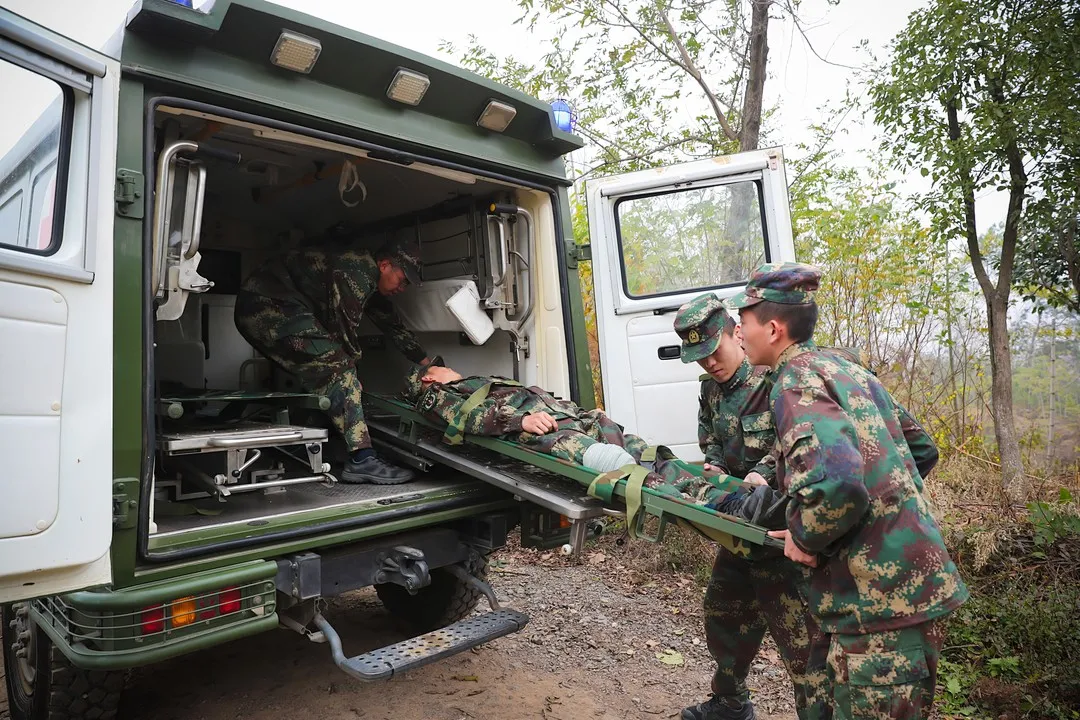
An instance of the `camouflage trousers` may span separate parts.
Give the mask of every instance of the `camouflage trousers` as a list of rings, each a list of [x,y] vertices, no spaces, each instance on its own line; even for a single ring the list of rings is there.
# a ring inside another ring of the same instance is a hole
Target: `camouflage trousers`
[[[811,615],[805,599],[807,576],[804,568],[776,552],[745,559],[719,547],[704,600],[705,632],[708,648],[717,665],[712,684],[714,695],[748,697],[746,680],[752,662],[758,653],[766,630],[773,636],[793,686],[799,720],[825,720],[831,716],[826,667],[828,639]]]
[[[889,720],[893,718],[916,720],[929,717],[934,700],[937,668],[945,633],[943,618],[899,630],[857,635],[835,634],[829,636],[828,673],[833,695],[834,717],[838,720],[860,719]]]
[[[307,391],[325,396],[330,400],[330,408],[326,413],[350,451],[371,447],[371,441],[362,406],[362,387],[356,369],[357,358],[347,352],[338,338],[328,331],[309,309],[300,304],[257,296],[243,291],[237,296],[234,319],[239,332],[254,348],[286,371],[294,375]]]
[[[611,419],[601,410],[595,409],[581,412],[577,418],[559,419],[559,430],[541,435],[523,433],[510,439],[515,442],[531,449],[578,464],[582,463],[585,451],[592,445],[598,442],[617,445],[624,448],[638,462],[649,444],[641,437],[623,432],[623,428]],[[694,496],[703,489],[712,487],[709,483],[680,468],[674,463],[658,457],[644,483],[645,487],[655,488],[661,485],[671,486],[684,493]]]

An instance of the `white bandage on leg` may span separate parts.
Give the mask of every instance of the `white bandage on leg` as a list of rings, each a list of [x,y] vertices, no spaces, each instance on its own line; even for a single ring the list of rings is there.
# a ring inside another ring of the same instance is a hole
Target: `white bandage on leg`
[[[606,472],[617,469],[629,464],[636,464],[634,458],[623,448],[617,445],[597,442],[587,448],[583,456],[582,464],[587,467],[598,472]]]

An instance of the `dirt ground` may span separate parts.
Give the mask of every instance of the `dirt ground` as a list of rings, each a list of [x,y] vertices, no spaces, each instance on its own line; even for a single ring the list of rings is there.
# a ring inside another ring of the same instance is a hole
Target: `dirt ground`
[[[258,720],[283,718],[433,720],[499,720],[518,717],[545,720],[677,718],[681,707],[706,699],[712,667],[701,631],[701,588],[688,577],[668,572],[644,573],[631,543],[620,548],[606,539],[575,561],[553,553],[510,547],[495,556],[489,577],[502,603],[530,615],[530,623],[523,631],[393,679],[369,684],[353,680],[333,666],[328,648],[286,631],[269,633],[132,672],[122,717],[143,720]],[[405,637],[369,590],[333,600],[326,615],[341,634],[346,654],[359,654]],[[777,652],[768,638],[749,677],[759,717],[793,720],[792,693]]]

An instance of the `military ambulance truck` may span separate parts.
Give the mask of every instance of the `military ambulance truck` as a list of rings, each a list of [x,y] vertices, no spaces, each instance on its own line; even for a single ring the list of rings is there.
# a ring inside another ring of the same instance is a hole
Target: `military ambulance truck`
[[[417,471],[417,480],[394,486],[344,484],[336,478],[346,454],[322,413],[329,405],[246,344],[232,320],[235,297],[243,278],[269,256],[317,239],[378,246],[402,238],[420,241],[423,280],[393,301],[425,347],[460,371],[508,377],[592,407],[594,394],[577,264],[592,261],[607,412],[630,430],[695,461],[697,368],[681,364],[671,312],[700,291],[734,294],[759,262],[793,257],[782,154],[769,150],[591,181],[587,193],[592,245],[574,244],[563,156],[581,147],[565,111],[450,65],[261,0],[141,1],[105,47],[94,51],[0,7],[0,488],[0,582],[7,689],[13,719],[104,718],[114,715],[126,670],[282,627],[325,643],[339,667],[357,679],[378,680],[518,630],[528,617],[502,606],[484,579],[487,560],[519,525],[524,542],[582,544],[594,519],[617,512],[565,478],[553,458],[498,455],[471,443],[450,447],[397,400],[408,363],[372,325],[358,362],[378,452]],[[364,638],[340,638],[321,612],[323,599],[372,585],[388,611],[418,636],[353,657],[344,650]],[[485,595],[491,612],[472,612]]]

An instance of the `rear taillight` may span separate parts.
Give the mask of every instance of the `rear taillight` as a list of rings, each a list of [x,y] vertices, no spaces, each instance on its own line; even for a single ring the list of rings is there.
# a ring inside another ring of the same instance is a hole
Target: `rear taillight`
[[[209,594],[199,597],[189,596],[176,599],[166,605],[151,606],[142,610],[140,617],[140,627],[143,635],[162,633],[166,628],[166,618],[170,628],[175,629],[190,625],[198,621],[210,620],[217,617],[238,613],[242,610],[242,593],[239,588],[231,587],[222,590],[218,593]]]
[[[146,608],[142,612],[140,618],[140,625],[142,634],[145,635],[155,634],[163,632],[165,628],[165,611],[164,606],[159,605]]]
[[[229,588],[222,591],[219,596],[219,608],[220,614],[224,615],[239,612],[242,606],[242,598],[241,591],[237,588]]]
[[[218,616],[219,612],[218,600],[218,595],[214,594],[201,597],[198,601],[199,610],[198,615],[199,621],[208,620]]]

